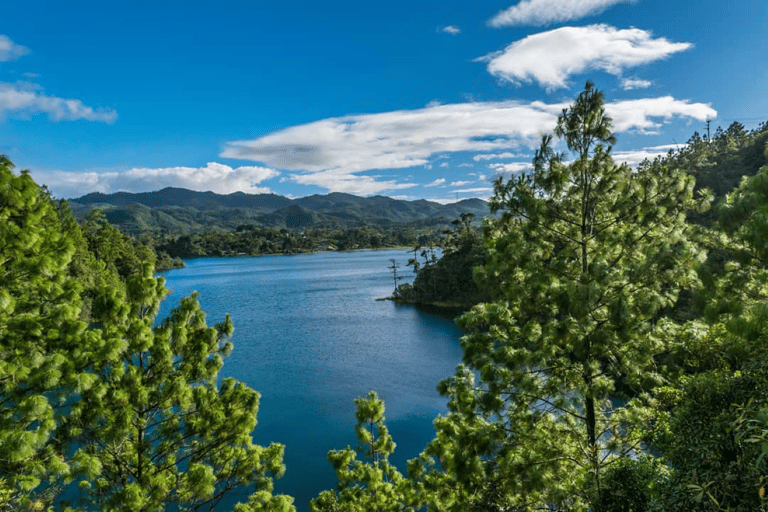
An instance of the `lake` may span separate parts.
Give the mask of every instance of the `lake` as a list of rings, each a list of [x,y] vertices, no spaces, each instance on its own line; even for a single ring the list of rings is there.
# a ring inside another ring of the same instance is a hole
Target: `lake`
[[[409,257],[405,250],[395,250],[236,258],[204,258],[185,261],[188,267],[163,273],[172,294],[162,303],[161,318],[185,296],[197,291],[210,326],[222,320],[228,311],[235,326],[232,355],[225,360],[220,376],[237,378],[262,394],[254,440],[260,444],[284,443],[286,475],[275,483],[275,493],[294,495],[297,511],[308,511],[308,502],[323,490],[336,488],[336,477],[326,455],[329,450],[357,446],[353,399],[375,389],[386,403],[386,421],[397,447],[391,460],[405,473],[405,461],[416,456],[433,437],[432,419],[447,410],[446,400],[435,391],[438,381],[451,375],[461,359],[460,329],[449,319],[420,312],[416,308],[374,299],[390,295],[394,287],[389,258],[400,261],[402,275],[413,275],[404,264]]]

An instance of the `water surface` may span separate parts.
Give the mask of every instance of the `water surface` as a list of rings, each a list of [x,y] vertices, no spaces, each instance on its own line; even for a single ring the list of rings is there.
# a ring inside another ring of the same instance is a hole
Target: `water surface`
[[[221,321],[228,311],[235,326],[233,355],[226,359],[220,376],[237,378],[261,393],[261,405],[254,437],[259,444],[278,442],[285,445],[286,476],[276,482],[275,492],[294,495],[298,511],[308,510],[308,501],[322,490],[335,488],[336,478],[325,454],[330,450],[357,445],[353,399],[375,389],[385,401],[387,424],[398,446],[392,459],[404,473],[406,460],[417,455],[433,436],[432,420],[447,407],[435,388],[439,380],[451,375],[461,358],[459,339],[461,331],[448,319],[423,313],[414,308],[374,299],[391,294],[393,287],[389,258],[397,258],[405,272],[406,251],[397,250],[238,258],[205,258],[186,261],[188,267],[165,273],[166,285],[173,293],[164,301],[161,318],[184,297],[197,290],[203,310],[207,312],[209,326]]]

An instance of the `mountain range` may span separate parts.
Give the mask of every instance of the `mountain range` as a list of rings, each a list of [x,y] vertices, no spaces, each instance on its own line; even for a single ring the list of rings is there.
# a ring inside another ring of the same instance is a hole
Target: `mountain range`
[[[83,218],[96,207],[102,209],[110,223],[127,233],[180,234],[202,231],[216,227],[232,229],[245,225],[253,225],[298,228],[322,226],[396,225],[433,225],[449,223],[464,213],[471,213],[480,218],[490,213],[488,203],[479,199],[468,199],[445,205],[427,200],[405,201],[382,196],[363,197],[342,193],[333,193],[293,199],[273,194],[249,194],[238,192],[226,195],[170,187],[154,192],[136,193],[120,192],[111,194],[93,193],[67,201],[77,217]]]

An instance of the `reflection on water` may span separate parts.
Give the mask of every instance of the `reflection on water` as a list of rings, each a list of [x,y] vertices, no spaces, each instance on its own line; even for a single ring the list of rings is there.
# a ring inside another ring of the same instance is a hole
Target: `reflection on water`
[[[433,436],[432,418],[446,410],[445,401],[435,390],[438,381],[452,374],[461,357],[459,339],[461,332],[450,320],[376,298],[392,294],[392,279],[389,259],[407,260],[407,252],[400,250],[244,258],[206,258],[187,261],[187,268],[166,272],[167,286],[173,293],[164,301],[161,316],[196,289],[210,326],[222,320],[226,311],[231,314],[235,326],[233,354],[225,361],[221,376],[236,378],[262,393],[255,439],[259,444],[277,442],[285,444],[286,475],[276,483],[275,491],[295,496],[298,511],[308,510],[307,502],[322,490],[335,488],[335,475],[325,457],[327,451],[356,445],[353,399],[375,389],[386,402],[387,422],[398,447],[392,460],[404,471],[404,461],[417,455]]]

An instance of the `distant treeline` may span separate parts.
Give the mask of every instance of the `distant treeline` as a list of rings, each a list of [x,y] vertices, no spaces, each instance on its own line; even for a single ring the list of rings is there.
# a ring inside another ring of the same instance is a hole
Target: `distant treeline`
[[[415,244],[423,244],[436,243],[440,236],[440,229],[430,229],[407,226],[387,227],[352,227],[295,229],[241,225],[235,230],[215,229],[201,233],[177,236],[160,236],[151,241],[158,254],[166,254],[171,258],[188,258],[208,256],[248,256],[307,253],[322,251],[342,251],[368,249],[380,249],[411,246]]]

